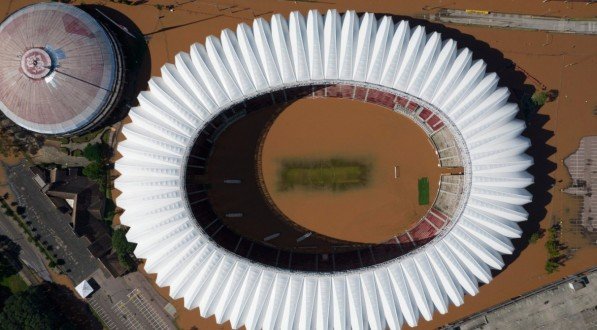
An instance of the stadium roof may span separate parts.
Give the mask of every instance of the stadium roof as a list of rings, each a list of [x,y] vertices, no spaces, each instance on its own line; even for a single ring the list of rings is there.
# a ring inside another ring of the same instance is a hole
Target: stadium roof
[[[251,26],[241,22],[236,31],[223,30],[220,39],[210,35],[204,44],[192,44],[190,53],[177,53],[175,63],[162,66],[162,77],[154,77],[149,81],[150,90],[139,95],[140,106],[130,110],[131,123],[122,128],[127,140],[118,145],[122,158],[115,163],[121,175],[114,184],[122,192],[116,203],[125,210],[120,222],[131,227],[126,238],[138,244],[134,254],[146,259],[145,270],[157,274],[157,285],[170,287],[171,297],[183,299],[188,309],[199,307],[202,317],[214,315],[219,323],[229,320],[234,328],[244,325],[247,329],[300,328],[400,328],[403,324],[416,325],[420,316],[429,321],[435,311],[446,313],[450,303],[461,306],[465,292],[474,296],[478,291],[478,284],[491,282],[491,269],[501,269],[504,264],[501,255],[514,251],[510,239],[520,237],[519,223],[529,216],[522,206],[532,200],[525,188],[534,180],[525,171],[533,162],[524,152],[529,146],[529,141],[519,135],[526,128],[523,122],[514,118],[518,110],[516,105],[507,103],[509,91],[497,87],[498,75],[485,72],[486,64],[481,60],[473,61],[470,49],[458,49],[455,40],[442,40],[439,33],[428,34],[422,26],[410,27],[405,20],[395,24],[389,16],[378,18],[368,13],[359,17],[352,10],[340,15],[332,9],[324,16],[311,10],[306,18],[297,12],[291,13],[288,22],[282,15],[274,15],[270,22],[258,17]],[[191,210],[185,191],[185,168],[194,140],[210,120],[229,107],[273,90],[326,83],[351,83],[390,90],[437,109],[460,140],[468,186],[463,205],[450,226],[432,241],[399,258],[375,265],[347,271],[322,273],[285,270],[247,259],[219,246],[198,223]]]
[[[97,21],[84,11],[73,6],[57,3],[40,3],[22,8],[8,17],[0,26],[0,38],[2,45],[0,52],[0,108],[6,116],[22,127],[39,133],[52,134],[70,133],[90,127],[107,112],[118,95],[122,71],[120,50],[112,38]]]

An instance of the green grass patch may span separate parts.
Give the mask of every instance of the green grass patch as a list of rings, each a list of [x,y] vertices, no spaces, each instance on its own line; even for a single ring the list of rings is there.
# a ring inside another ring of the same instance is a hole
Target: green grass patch
[[[427,177],[423,177],[418,180],[418,199],[419,205],[428,205],[429,203],[429,181]]]
[[[105,130],[101,137],[101,141],[106,144],[108,144],[110,136],[111,131],[109,130],[111,129],[106,129],[108,130]]]
[[[326,190],[341,191],[366,186],[369,180],[370,165],[364,162],[339,159],[334,159],[324,160],[321,159],[317,160],[289,160],[283,161],[279,176],[279,191],[288,191],[299,187],[308,190]]]
[[[0,285],[4,286],[9,288],[12,294],[15,294],[19,292],[24,291],[26,290],[28,286],[18,274],[15,274],[4,278],[0,280]]]

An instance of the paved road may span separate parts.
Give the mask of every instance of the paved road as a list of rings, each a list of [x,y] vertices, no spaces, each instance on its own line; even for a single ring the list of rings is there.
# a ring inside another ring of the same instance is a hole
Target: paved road
[[[536,30],[563,33],[588,34],[597,34],[597,20],[573,20],[560,18],[502,13],[490,13],[486,14],[474,13],[468,13],[463,10],[441,9],[434,18],[445,23],[449,23],[475,25],[521,29]]]
[[[9,184],[18,203],[26,208],[27,220],[32,222],[32,226],[41,237],[41,241],[47,241],[53,248],[52,252],[56,254],[58,259],[64,260],[63,269],[70,270],[67,274],[76,285],[100,267],[98,262],[87,249],[88,241],[84,238],[76,236],[69,224],[69,217],[59,212],[33,179],[33,172],[23,163],[18,165],[6,167],[7,171]]]
[[[8,237],[13,241],[20,246],[19,259],[25,265],[34,273],[42,279],[47,281],[51,281],[50,275],[44,264],[44,260],[40,254],[32,244],[28,242],[25,235],[13,219],[8,218],[5,214],[0,213],[0,233]]]
[[[492,308],[488,311],[480,313],[463,321],[450,325],[445,329],[459,329],[463,330],[482,329],[486,330],[501,329],[561,329],[565,330],[586,329],[597,329],[597,267],[586,274],[588,281],[587,286],[576,291],[571,290],[568,284],[574,280],[583,276],[572,276],[555,284],[549,285],[525,296],[513,302],[509,302],[500,307]]]

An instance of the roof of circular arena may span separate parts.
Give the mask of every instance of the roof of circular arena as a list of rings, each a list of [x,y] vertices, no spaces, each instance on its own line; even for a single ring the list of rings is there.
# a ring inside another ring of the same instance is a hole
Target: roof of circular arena
[[[486,72],[483,60],[473,60],[470,49],[459,49],[454,39],[442,40],[440,33],[427,33],[422,26],[410,27],[407,21],[394,22],[391,17],[366,13],[359,17],[353,10],[342,14],[330,9],[325,15],[311,10],[306,17],[295,11],[287,18],[274,14],[270,22],[258,17],[251,26],[241,22],[234,32],[228,29],[222,31],[220,38],[209,36],[204,44],[193,44],[189,53],[176,54],[175,63],[162,66],[162,77],[154,77],[149,81],[150,90],[139,95],[139,104],[129,112],[133,123],[125,125],[123,132],[127,139],[117,147],[122,156],[115,164],[121,174],[114,184],[122,192],[116,203],[125,210],[120,221],[131,228],[126,237],[137,244],[135,255],[146,259],[145,270],[157,274],[157,285],[170,287],[170,296],[183,299],[186,308],[198,308],[203,317],[214,315],[219,323],[230,321],[232,327],[261,328],[385,328],[399,329],[403,324],[416,325],[420,316],[429,321],[434,312],[446,313],[450,304],[462,305],[464,293],[476,295],[479,284],[492,281],[491,269],[501,269],[504,265],[501,254],[511,254],[514,248],[510,240],[522,234],[517,222],[527,220],[528,214],[522,206],[532,199],[525,188],[534,181],[526,171],[533,161],[524,151],[531,145],[521,134],[526,125],[515,117],[518,107],[507,102],[509,91],[498,87],[498,75]],[[195,219],[185,192],[185,167],[194,141],[209,121],[232,106],[276,89],[325,84],[354,84],[394,92],[414,103],[434,108],[461,142],[459,149],[464,162],[467,187],[461,198],[462,206],[453,216],[452,223],[431,241],[397,258],[378,264],[344,271],[312,272],[283,269],[248,259],[220,246]]]
[[[0,109],[9,118],[20,126],[35,132],[47,134],[60,134],[71,133],[91,127],[108,112],[118,96],[122,72],[120,51],[115,42],[102,25],[84,11],[76,7],[59,3],[40,3],[22,8],[11,15],[0,24],[0,38],[2,45],[0,52]]]

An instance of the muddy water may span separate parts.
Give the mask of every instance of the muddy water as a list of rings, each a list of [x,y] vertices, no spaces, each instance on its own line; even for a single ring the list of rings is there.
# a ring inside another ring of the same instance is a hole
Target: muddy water
[[[382,242],[405,230],[425,213],[429,206],[418,204],[418,177],[430,177],[431,199],[437,190],[440,172],[435,151],[423,130],[409,119],[382,107],[353,100],[339,99],[302,99],[289,105],[278,117],[269,129],[262,148],[262,175],[269,193],[276,206],[289,218],[300,225],[319,233],[343,240],[374,243]],[[370,165],[369,180],[365,186],[344,191],[322,190],[317,191],[301,189],[282,191],[278,188],[280,170],[282,161],[292,159],[332,159],[359,160]],[[399,166],[397,179],[395,177],[395,166]]]
[[[593,92],[597,74],[597,43],[594,36],[588,36],[446,25],[463,32],[458,41],[460,47],[475,39],[484,45],[474,52],[477,57],[491,61],[496,55],[491,49],[499,50],[498,58],[503,55],[533,75],[548,87],[561,91],[558,100],[543,107],[541,114],[547,116],[543,127],[554,133],[545,137],[546,143],[555,148],[554,154],[548,154],[556,169],[546,170],[555,180],[555,186],[550,189],[551,198],[545,212],[530,221],[539,221],[545,229],[555,217],[564,219],[564,231],[568,230],[566,221],[572,216],[564,210],[573,200],[559,191],[571,182],[561,160],[577,149],[581,136],[594,135],[597,117],[591,113],[597,104],[597,94]],[[148,36],[153,75],[160,75],[160,68],[166,61],[173,62],[175,54],[180,51],[188,51],[191,43],[204,41],[208,34],[218,35],[223,28],[234,29],[239,22],[250,23],[256,14],[269,19],[272,13],[288,14],[291,10],[299,10],[304,13],[315,7],[322,12],[329,8],[335,8],[341,11],[348,9],[423,18],[443,7],[459,9],[473,9],[575,18],[596,16],[596,6],[586,6],[584,2],[543,1],[503,1],[493,0],[481,2],[473,0],[456,1],[436,0],[412,1],[366,1],[354,0],[334,2],[222,0],[185,2],[173,12],[156,10],[155,4],[176,4],[175,0],[151,0],[141,6],[127,6],[106,1],[85,0],[87,4],[100,3],[120,11],[136,22],[144,34],[155,33]],[[457,308],[451,306],[447,315],[435,314],[432,322],[420,321],[419,329],[431,329],[452,321],[595,264],[595,247],[581,246],[576,256],[555,274],[547,275],[543,269],[546,256],[543,240],[525,248],[517,259],[502,272],[475,297],[466,296],[464,306]],[[179,312],[176,324],[182,329],[222,329],[214,320],[201,318],[197,310],[185,311],[180,299],[174,303]],[[38,2],[38,0],[0,1],[0,15],[4,16],[25,5]],[[502,79],[507,78],[500,66],[494,67]],[[530,78],[525,83],[538,84]],[[167,297],[167,289],[159,292]],[[229,328],[228,322],[223,328]]]

